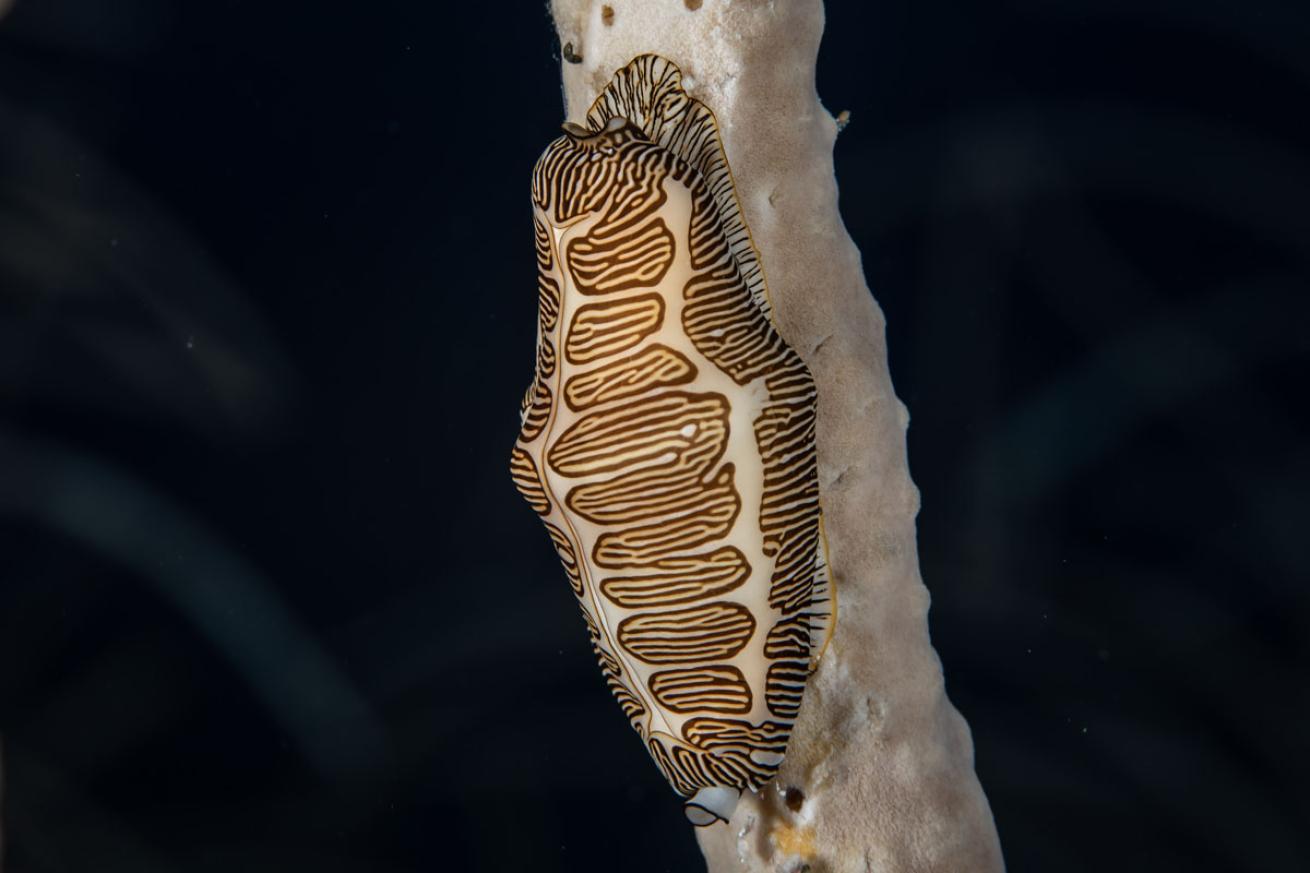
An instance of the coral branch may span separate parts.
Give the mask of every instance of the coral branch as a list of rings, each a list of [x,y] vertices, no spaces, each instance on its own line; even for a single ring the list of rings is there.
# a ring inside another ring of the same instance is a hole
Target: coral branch
[[[929,597],[919,577],[914,525],[919,493],[909,478],[905,447],[908,412],[894,395],[888,372],[882,315],[865,285],[858,253],[839,217],[831,151],[839,123],[820,105],[815,88],[815,62],[824,19],[821,1],[735,2],[728,0],[552,0],[560,42],[572,49],[561,66],[568,119],[581,123],[591,102],[613,73],[637,55],[653,51],[681,67],[687,91],[714,110],[749,226],[760,251],[779,330],[792,347],[804,353],[819,389],[818,458],[830,559],[840,607],[836,634],[809,688],[777,781],[758,796],[744,796],[730,824],[697,831],[711,871],[772,871],[827,873],[935,871],[987,873],[1004,869],[989,807],[974,773],[969,729],[945,696],[940,664],[930,644],[926,622]]]

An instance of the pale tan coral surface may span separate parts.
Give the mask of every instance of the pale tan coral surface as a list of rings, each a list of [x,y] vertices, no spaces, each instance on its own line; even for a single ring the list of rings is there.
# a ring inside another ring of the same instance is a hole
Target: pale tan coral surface
[[[918,491],[909,478],[905,442],[908,413],[893,392],[887,367],[883,317],[863,280],[860,257],[838,214],[832,150],[838,127],[815,93],[815,63],[824,20],[821,0],[552,0],[559,37],[582,62],[562,62],[567,119],[581,123],[589,104],[615,71],[640,53],[655,52],[680,65],[687,90],[715,112],[749,226],[759,247],[780,332],[809,364],[819,388],[818,452],[822,501],[840,610],[835,637],[808,689],[777,783],[761,795],[744,797],[730,824],[697,830],[710,870],[830,873],[936,871],[946,873],[988,873],[1004,867],[988,804],[973,770],[973,748],[967,725],[945,696],[941,666],[930,644],[926,620],[929,596],[919,576],[915,536]]]

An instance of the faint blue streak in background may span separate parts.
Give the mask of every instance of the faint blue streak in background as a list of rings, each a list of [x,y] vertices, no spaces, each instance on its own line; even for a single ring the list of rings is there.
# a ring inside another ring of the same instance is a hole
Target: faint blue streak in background
[[[276,596],[273,586],[179,507],[155,492],[89,457],[5,434],[0,436],[0,513],[40,524],[91,547],[136,573],[190,620],[234,665],[319,771],[329,775],[348,775],[374,769],[385,756],[385,732],[363,697]]]

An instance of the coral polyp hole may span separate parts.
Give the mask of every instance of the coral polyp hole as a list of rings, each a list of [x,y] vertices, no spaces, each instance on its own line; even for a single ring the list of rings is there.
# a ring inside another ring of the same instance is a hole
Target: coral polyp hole
[[[791,787],[786,790],[784,797],[785,805],[793,812],[799,812],[802,808],[805,801],[805,795],[799,788]]]
[[[606,26],[612,26],[614,19],[614,11],[612,7],[608,5],[603,5],[601,11],[601,17],[602,23]]]
[[[703,0],[684,0],[685,5],[688,10],[695,11],[701,8]]]

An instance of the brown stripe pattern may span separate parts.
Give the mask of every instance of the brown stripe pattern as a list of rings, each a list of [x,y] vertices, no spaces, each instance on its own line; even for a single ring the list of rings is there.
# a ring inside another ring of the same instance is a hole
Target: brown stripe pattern
[[[657,560],[645,566],[645,573],[623,576],[608,576],[601,582],[601,591],[608,600],[623,608],[636,609],[647,606],[676,605],[721,596],[739,587],[749,575],[750,569],[743,554],[735,547],[722,547],[707,555],[681,556]]]
[[[564,388],[564,398],[571,410],[578,411],[612,401],[620,400],[649,392],[658,387],[684,385],[693,380],[696,374],[695,366],[682,354],[664,345],[654,343],[638,353],[582,373],[569,379]]]
[[[651,675],[648,685],[657,703],[675,713],[712,712],[731,714],[746,714],[752,706],[752,691],[741,671],[735,667],[710,667],[662,670]]]
[[[635,58],[626,68],[616,72],[614,79],[589,110],[587,120],[591,129],[600,130],[615,116],[626,119],[649,139],[679,156],[699,174],[704,188],[715,200],[722,237],[750,294],[766,317],[770,315],[770,303],[758,255],[743,216],[714,115],[708,107],[687,95],[682,87],[682,74],[675,64],[654,54]],[[705,262],[698,263],[693,254],[693,266],[700,268]]]
[[[516,445],[511,453],[511,477],[515,485],[534,511],[543,516],[549,516],[552,511],[552,505],[546,493],[531,455]]]
[[[773,326],[763,271],[742,215],[713,114],[683,92],[678,68],[662,58],[643,55],[619,72],[591,108],[585,128],[573,125],[545,150],[533,171],[534,239],[539,272],[537,367],[523,407],[523,425],[510,463],[514,483],[544,521],[579,603],[606,682],[674,790],[690,799],[706,788],[758,789],[777,772],[807,679],[832,624],[829,587],[823,553],[815,451],[815,388],[808,369]]]
[[[579,308],[569,327],[565,349],[566,358],[573,364],[589,363],[604,358],[610,358],[639,344],[644,338],[657,330],[663,321],[664,305],[660,294],[652,293],[608,302],[588,304]]]
[[[560,529],[549,522],[545,523],[548,534],[560,558],[570,585],[576,596],[582,599],[585,595],[582,577],[582,571],[577,557],[577,553],[568,537]]]
[[[639,287],[651,287],[658,284],[673,261],[675,239],[662,220],[657,216],[634,228],[624,225],[617,234],[611,227],[598,228],[586,236],[570,244],[567,250],[568,267],[576,287],[585,294],[604,294]]]
[[[676,610],[641,612],[626,619],[619,625],[618,640],[623,648],[640,659],[652,664],[689,663],[724,660],[738,654],[754,632],[755,621],[749,609],[739,604],[727,602],[717,602],[706,605]]]

